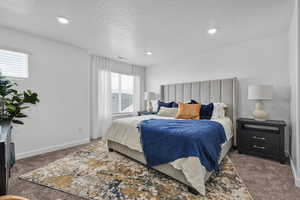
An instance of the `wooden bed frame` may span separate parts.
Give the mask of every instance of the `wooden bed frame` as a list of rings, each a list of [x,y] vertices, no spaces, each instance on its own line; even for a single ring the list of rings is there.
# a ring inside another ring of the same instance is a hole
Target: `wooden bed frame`
[[[222,149],[220,163],[232,146],[236,144],[236,131],[235,124],[237,117],[237,111],[238,107],[237,102],[237,78],[232,78],[230,79],[212,80],[187,83],[174,84],[168,85],[162,85],[160,89],[161,93],[160,99],[163,101],[179,101],[186,102],[192,99],[202,103],[217,102],[221,102],[226,103],[228,107],[226,110],[226,116],[232,120],[233,124],[233,138],[225,143]],[[197,190],[187,181],[182,171],[174,168],[171,164],[167,163],[153,167],[152,168],[188,186],[190,192],[198,194]],[[112,141],[108,141],[108,147],[110,151],[115,151],[132,159],[146,165],[146,161],[143,153],[133,150],[128,147]],[[205,181],[207,181],[212,173],[207,173],[205,177]]]

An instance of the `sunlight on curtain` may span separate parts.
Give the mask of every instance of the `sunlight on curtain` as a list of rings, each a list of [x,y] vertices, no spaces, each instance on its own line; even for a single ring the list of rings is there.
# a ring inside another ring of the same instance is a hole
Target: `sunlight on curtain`
[[[102,57],[93,55],[91,58],[92,72],[92,139],[98,138],[103,136],[107,130],[111,125],[112,121],[112,116],[111,93],[111,66],[110,59]]]
[[[133,65],[132,68],[132,73],[134,77],[133,92],[133,97],[134,113],[138,113],[137,112],[142,110],[141,105],[141,77],[140,68],[136,66]]]
[[[111,125],[113,117],[121,117],[133,115],[136,115],[138,111],[144,110],[144,100],[145,76],[145,69],[144,67],[132,65],[116,61],[103,57],[95,55],[91,55],[91,68],[92,66],[91,75],[91,108],[90,106],[91,113],[91,138],[95,139],[104,136],[107,130]]]

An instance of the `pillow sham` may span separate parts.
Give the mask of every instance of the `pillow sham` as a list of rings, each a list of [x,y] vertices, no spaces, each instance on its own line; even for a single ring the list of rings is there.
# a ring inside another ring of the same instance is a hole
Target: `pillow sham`
[[[173,108],[161,107],[159,113],[158,111],[158,116],[171,117],[175,118],[178,111],[178,108]]]
[[[206,105],[205,104],[201,104],[200,115],[200,119],[206,119],[210,120],[212,117],[213,112],[214,108],[214,104],[212,103]],[[188,104],[199,104],[198,102],[192,99],[190,100],[192,101]]]
[[[176,119],[186,119],[199,120],[200,118],[200,114],[201,104],[184,104],[180,102],[177,102],[179,107],[178,110],[176,117]]]
[[[159,112],[161,107],[168,107],[166,108],[178,107],[178,104],[175,102],[174,101],[170,102],[165,102],[158,100],[158,104],[157,102],[158,107],[157,110],[157,114]]]
[[[214,109],[212,115],[212,119],[224,118],[225,116],[225,108],[227,108],[227,105],[223,103],[213,103],[214,105]]]

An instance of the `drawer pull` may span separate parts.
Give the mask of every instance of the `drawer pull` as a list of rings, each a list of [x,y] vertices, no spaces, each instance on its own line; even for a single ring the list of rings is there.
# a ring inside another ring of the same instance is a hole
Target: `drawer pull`
[[[262,147],[260,146],[254,145],[253,147],[257,149],[263,149],[264,151],[265,147]]]
[[[265,138],[261,137],[254,136],[251,138],[258,140],[267,140]]]

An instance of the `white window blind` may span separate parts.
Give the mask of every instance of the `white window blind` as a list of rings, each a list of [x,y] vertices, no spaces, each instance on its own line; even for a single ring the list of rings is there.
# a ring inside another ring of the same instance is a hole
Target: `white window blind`
[[[0,49],[0,65],[1,75],[9,77],[24,78],[28,78],[28,54],[17,52],[5,50]]]

